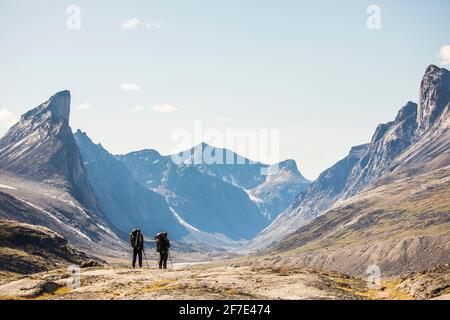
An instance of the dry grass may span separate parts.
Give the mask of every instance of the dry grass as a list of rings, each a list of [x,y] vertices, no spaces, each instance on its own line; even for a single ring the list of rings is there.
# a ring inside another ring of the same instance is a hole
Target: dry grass
[[[399,280],[382,281],[380,289],[369,289],[366,284],[364,280],[356,278],[349,277],[345,277],[345,278],[333,275],[327,275],[326,277],[334,283],[333,288],[344,291],[355,296],[370,300],[413,300],[413,298],[406,293],[397,288],[400,283]]]
[[[174,279],[163,279],[165,280],[158,281],[153,283],[149,286],[142,290],[142,293],[155,292],[163,290],[174,289],[176,289],[172,286],[171,285],[173,284],[178,280]]]
[[[450,167],[428,174],[403,180],[366,191],[354,198],[347,200],[281,242],[279,248],[283,250],[295,249],[297,253],[348,246],[415,236],[433,236],[450,234],[450,177]]]

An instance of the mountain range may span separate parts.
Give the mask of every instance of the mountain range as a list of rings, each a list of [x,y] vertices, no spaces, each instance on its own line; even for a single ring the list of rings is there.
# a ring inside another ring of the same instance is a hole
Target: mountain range
[[[145,150],[117,156],[137,181],[147,188],[164,196],[172,211],[189,230],[196,230],[194,237],[199,240],[209,241],[211,235],[215,235],[216,240],[223,239],[226,245],[241,245],[242,241],[249,240],[270,223],[270,215],[276,215],[282,212],[287,207],[298,192],[308,186],[310,182],[303,178],[295,165],[287,166],[282,163],[279,170],[274,175],[284,173],[285,180],[277,179],[270,180],[274,176],[264,176],[264,170],[270,166],[249,160],[229,150],[213,147],[203,143],[182,153],[188,155],[181,164],[177,164],[173,161],[174,155],[163,156],[154,150]],[[234,158],[237,164],[205,164],[199,161],[194,161],[197,156],[207,152]],[[268,191],[255,200],[254,191],[261,187]],[[206,240],[200,236],[210,235]],[[290,188],[296,190],[289,192]]]
[[[311,186],[297,197],[294,203],[248,245],[246,250],[257,250],[269,247],[292,249],[311,245],[312,241],[327,240],[323,247],[330,247],[336,234],[357,237],[351,228],[365,229],[368,234],[361,235],[352,241],[369,241],[375,232],[373,228],[379,228],[381,216],[392,224],[390,231],[398,230],[398,236],[427,234],[425,226],[433,225],[442,231],[436,231],[436,236],[448,234],[449,228],[445,229],[450,220],[448,192],[448,167],[450,163],[450,138],[449,134],[450,114],[450,71],[434,66],[428,66],[420,87],[420,104],[409,102],[400,109],[394,121],[377,126],[370,143],[352,148],[348,156],[323,172]],[[413,201],[410,196],[416,193],[420,200],[421,215],[414,215],[406,200]],[[431,191],[444,189],[439,203],[430,203],[437,194]],[[406,219],[414,219],[414,228],[405,228]],[[396,201],[395,194],[401,185],[402,194],[397,195],[406,201]],[[393,215],[398,211],[405,215],[405,221],[398,219],[401,215]],[[427,202],[432,215],[426,216],[427,208],[423,207]],[[320,229],[312,238],[308,238],[316,227]],[[363,212],[367,212],[367,218],[362,220]],[[411,189],[404,185],[405,181],[410,184]],[[384,235],[385,240],[394,235]],[[417,183],[419,191],[414,188]],[[347,238],[348,244],[353,242]]]
[[[369,143],[353,147],[346,157],[324,171],[313,183],[304,178],[293,159],[270,165],[256,162],[228,150],[203,143],[179,154],[162,155],[156,150],[148,149],[117,156],[111,153],[80,130],[73,132],[69,125],[71,96],[69,91],[62,91],[24,115],[0,140],[0,218],[27,224],[44,226],[62,235],[77,249],[103,255],[116,255],[125,251],[127,238],[131,229],[140,227],[148,239],[160,231],[167,231],[174,240],[187,243],[203,243],[212,250],[220,249],[263,252],[279,262],[277,252],[282,252],[289,262],[300,265],[338,269],[344,272],[362,274],[368,263],[379,263],[387,270],[412,270],[430,264],[449,261],[448,253],[450,217],[449,205],[450,141],[450,71],[430,65],[426,70],[419,91],[419,103],[408,102],[401,108],[393,121],[378,125]],[[205,155],[212,155],[217,162],[200,161]]]
[[[174,164],[172,155],[164,156],[153,150],[145,150],[117,156],[111,154],[100,144],[93,143],[86,133],[79,130],[73,133],[69,125],[71,96],[69,91],[61,91],[47,101],[23,115],[18,123],[11,128],[0,140],[0,218],[47,226],[63,235],[76,246],[90,252],[112,252],[123,249],[130,230],[139,226],[148,237],[162,231],[168,231],[172,239],[187,242],[202,242],[214,248],[231,248],[239,246],[251,239],[270,223],[271,219],[286,209],[295,196],[310,183],[301,176],[294,161],[290,160],[279,164],[280,170],[276,175],[268,177],[263,172],[271,166],[253,162],[231,151],[210,146],[204,143],[189,150],[193,154],[180,164]],[[241,164],[237,165],[195,163],[194,158],[206,151],[231,155]]]

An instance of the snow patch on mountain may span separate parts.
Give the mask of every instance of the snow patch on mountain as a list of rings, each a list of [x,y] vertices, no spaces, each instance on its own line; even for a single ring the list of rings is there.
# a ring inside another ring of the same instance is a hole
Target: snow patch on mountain
[[[173,214],[179,222],[182,225],[189,231],[189,235],[183,237],[181,241],[188,243],[202,243],[207,244],[212,247],[215,247],[220,249],[231,250],[244,246],[248,241],[243,239],[240,241],[233,240],[221,233],[210,233],[204,232],[196,228],[185,221],[181,217],[174,209],[170,207],[170,209]]]
[[[1,184],[0,183],[0,188],[12,190],[18,190],[16,188],[9,186]]]
[[[36,209],[45,214],[61,225],[65,228],[67,228],[73,231],[80,236],[85,239],[91,242],[93,242],[91,238],[90,238],[79,230],[65,223],[58,218],[57,217],[46,210],[28,201],[18,198],[17,199],[19,200],[35,209]]]

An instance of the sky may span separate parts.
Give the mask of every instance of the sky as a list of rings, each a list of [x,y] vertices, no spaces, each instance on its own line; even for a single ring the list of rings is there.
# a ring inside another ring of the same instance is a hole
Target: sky
[[[67,89],[72,93],[71,127],[75,130],[79,128],[115,155],[142,149],[155,149],[166,155],[180,150],[180,141],[173,138],[177,132],[192,133],[187,144],[198,144],[206,137],[193,134],[195,125],[201,123],[203,130],[224,137],[227,130],[252,130],[259,133],[277,130],[276,155],[279,160],[294,159],[303,175],[311,179],[346,155],[352,146],[369,142],[377,124],[393,120],[398,110],[409,101],[417,101],[421,77],[429,64],[450,67],[450,4],[449,0],[421,1],[404,0],[290,1],[247,0],[211,1],[170,1],[130,0],[126,1],[44,0],[36,1],[0,0],[0,136],[24,113],[45,101],[56,92]],[[209,142],[220,147],[229,147],[250,157],[248,148],[237,146],[224,138]],[[255,160],[272,163],[275,158],[261,151]],[[379,11],[367,11],[370,5],[376,5]]]

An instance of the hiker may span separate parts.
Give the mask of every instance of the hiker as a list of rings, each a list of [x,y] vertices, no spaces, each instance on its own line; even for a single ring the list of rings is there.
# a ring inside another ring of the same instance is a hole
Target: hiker
[[[142,256],[144,248],[144,238],[140,230],[141,229],[135,229],[131,232],[130,239],[130,243],[133,249],[133,254],[132,267],[135,268],[137,255],[138,257],[139,255],[139,267],[142,268]]]
[[[164,233],[160,233],[155,236],[156,247],[157,253],[158,251],[160,255],[159,264],[159,269],[167,269],[167,262],[169,255],[170,241],[168,240],[168,236],[167,232],[162,232]]]

